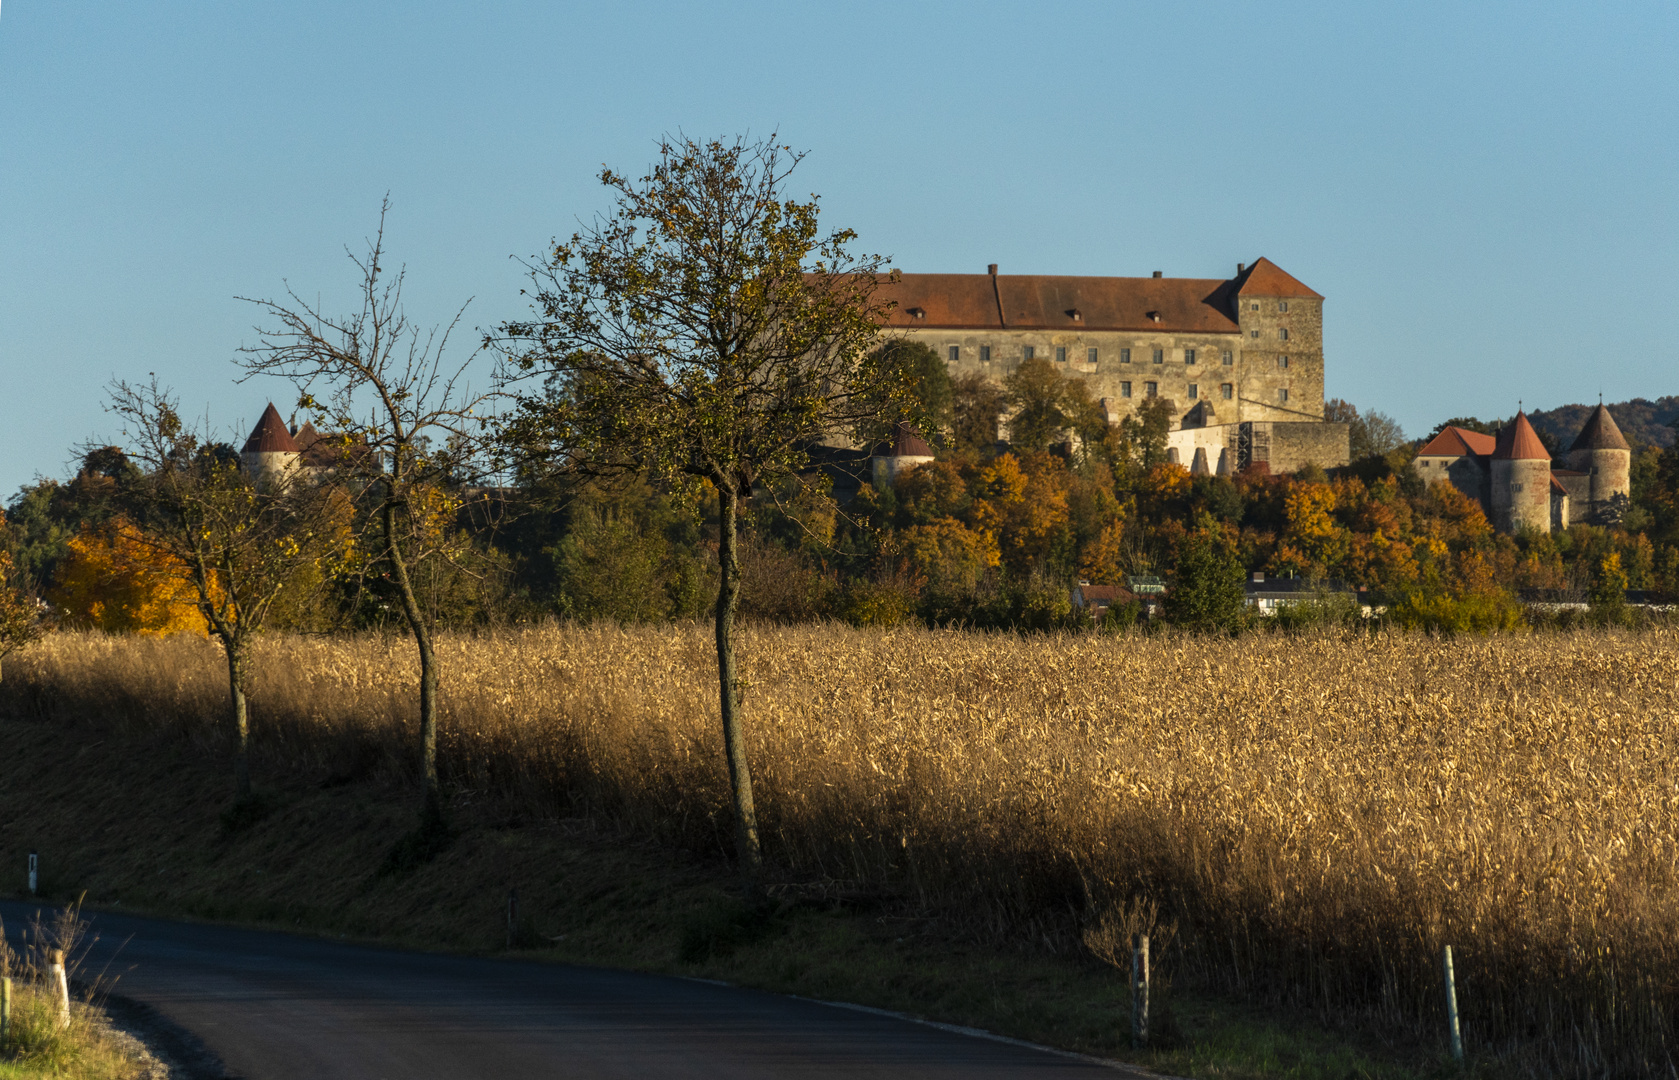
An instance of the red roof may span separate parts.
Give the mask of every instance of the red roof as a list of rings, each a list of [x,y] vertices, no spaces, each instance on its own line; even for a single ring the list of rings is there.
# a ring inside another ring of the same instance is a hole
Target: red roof
[[[1630,451],[1630,447],[1607,409],[1601,403],[1595,408],[1569,450],[1594,449],[1613,449]]]
[[[1276,297],[1294,297],[1323,299],[1320,295],[1278,267],[1267,258],[1261,257],[1247,270],[1245,276],[1238,279],[1237,294],[1243,296]]]
[[[889,444],[883,442],[876,452],[878,456],[895,457],[935,457],[935,451],[916,431],[912,424],[902,420],[898,425],[894,440]]]
[[[299,453],[299,447],[291,435],[272,402],[270,401],[243,448],[244,453],[257,453],[280,452]]]
[[[1493,455],[1495,459],[1512,460],[1550,460],[1550,455],[1525,416],[1525,412],[1519,411],[1515,419],[1499,433]]]
[[[1449,425],[1418,451],[1418,457],[1427,456],[1458,457],[1467,455],[1488,456],[1494,452],[1496,439],[1492,436]]]
[[[1553,473],[1550,484],[1553,493],[1560,493],[1566,496],[1569,494],[1567,490],[1559,481]]]
[[[898,301],[886,324],[893,327],[935,327],[949,329],[1123,330],[1238,334],[1239,328],[1233,308],[1233,282],[1211,279],[1139,278],[966,274],[902,274],[897,284],[882,279],[876,297]]]

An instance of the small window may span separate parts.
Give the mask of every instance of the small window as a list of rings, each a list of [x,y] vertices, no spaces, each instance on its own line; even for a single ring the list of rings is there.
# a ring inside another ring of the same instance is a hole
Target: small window
[[[1067,351],[1065,347],[1056,347],[1055,352],[1055,359],[1057,363],[1065,363],[1067,359]]]
[[[1220,386],[1221,397],[1227,401],[1233,398],[1233,383],[1225,383]]]
[[[1277,359],[1277,367],[1280,369],[1288,369],[1289,365],[1289,357],[1286,355],[1279,355]]]
[[[1278,311],[1285,313],[1289,311],[1289,302],[1285,300],[1283,301],[1279,301],[1278,306]]]
[[[980,359],[982,363],[989,363],[991,360],[991,346],[987,345],[980,346]]]
[[[1222,352],[1221,361],[1223,366],[1233,366],[1233,355],[1232,351],[1226,350]]]
[[[1194,400],[1198,399],[1198,384],[1190,383],[1187,388],[1187,399]]]
[[[1256,339],[1260,337],[1260,331],[1257,329],[1250,331],[1250,336]]]
[[[1154,349],[1152,355],[1153,363],[1158,364],[1164,364],[1164,349]]]
[[[1098,348],[1089,348],[1087,351],[1087,363],[1094,365],[1098,362]]]
[[[1158,383],[1153,381],[1145,382],[1145,396],[1149,398],[1155,398],[1158,394]]]
[[[1122,348],[1120,351],[1120,363],[1131,363],[1131,352],[1130,348]]]
[[[948,362],[951,364],[958,364],[960,357],[960,347],[953,345],[948,347]]]
[[[1186,365],[1194,365],[1197,361],[1197,349],[1184,349],[1184,361]]]
[[[1521,483],[1516,483],[1512,485],[1512,490],[1515,492],[1522,492],[1524,485]]]
[[[1257,301],[1250,303],[1250,311],[1256,311],[1260,310],[1260,305]]]
[[[1120,385],[1122,398],[1130,398],[1132,395],[1132,384],[1128,381],[1123,381]]]
[[[1023,359],[1028,361],[1034,359],[1035,355],[1035,347],[1030,345],[1023,346]]]
[[[1280,340],[1289,340],[1289,332],[1287,328],[1280,328],[1278,332]]]
[[[1286,388],[1281,388],[1278,392],[1278,401],[1285,403],[1289,401],[1289,390]]]

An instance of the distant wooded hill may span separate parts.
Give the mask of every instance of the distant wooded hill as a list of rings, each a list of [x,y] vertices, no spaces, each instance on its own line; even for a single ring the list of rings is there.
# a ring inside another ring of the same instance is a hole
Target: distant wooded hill
[[[1618,427],[1630,443],[1652,445],[1664,448],[1675,444],[1675,431],[1669,425],[1679,418],[1679,396],[1664,396],[1653,400],[1638,398],[1618,403],[1606,403]],[[1562,449],[1566,449],[1581,430],[1593,406],[1588,404],[1569,404],[1552,409],[1529,412],[1529,420],[1540,435],[1551,435]]]

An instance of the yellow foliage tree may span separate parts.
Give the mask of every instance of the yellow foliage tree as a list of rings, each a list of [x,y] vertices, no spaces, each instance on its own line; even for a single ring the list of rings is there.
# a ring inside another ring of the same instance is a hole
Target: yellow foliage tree
[[[69,554],[60,567],[49,597],[66,625],[79,628],[153,635],[186,632],[207,636],[207,625],[199,609],[199,598],[187,567],[162,556],[156,543],[148,541],[133,521],[119,516],[103,526],[83,528],[69,543]]]

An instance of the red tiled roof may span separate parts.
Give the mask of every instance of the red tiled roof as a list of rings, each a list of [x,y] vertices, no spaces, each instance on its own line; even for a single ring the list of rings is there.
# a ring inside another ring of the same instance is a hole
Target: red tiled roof
[[[1592,413],[1569,450],[1594,449],[1605,449],[1630,450],[1630,447],[1607,409],[1600,403]]]
[[[1418,451],[1418,456],[1434,456],[1455,457],[1467,455],[1486,456],[1494,453],[1496,442],[1495,437],[1454,426],[1448,426]]]
[[[968,274],[902,274],[897,284],[882,279],[876,297],[898,301],[886,324],[894,328],[932,327],[950,329],[1117,330],[1237,334],[1239,327],[1233,308],[1233,282],[1214,279],[1141,278]]]
[[[878,456],[897,457],[915,456],[928,457],[935,456],[933,448],[920,436],[908,421],[900,421],[894,440],[890,444],[882,443],[880,448],[876,451]]]
[[[1085,602],[1106,602],[1110,603],[1118,599],[1125,590],[1118,586],[1081,586],[1080,591]]]
[[[1515,419],[1499,433],[1493,455],[1494,459],[1511,460],[1550,460],[1550,455],[1527,419],[1524,411],[1519,411]]]
[[[270,401],[243,448],[244,453],[257,453],[280,452],[299,453],[299,448],[274,406]]]
[[[1566,496],[1569,494],[1566,488],[1561,484],[1553,473],[1550,483],[1550,486],[1553,493],[1560,493]]]
[[[1323,297],[1278,267],[1266,258],[1260,257],[1239,280],[1237,294],[1243,296],[1321,298]]]

